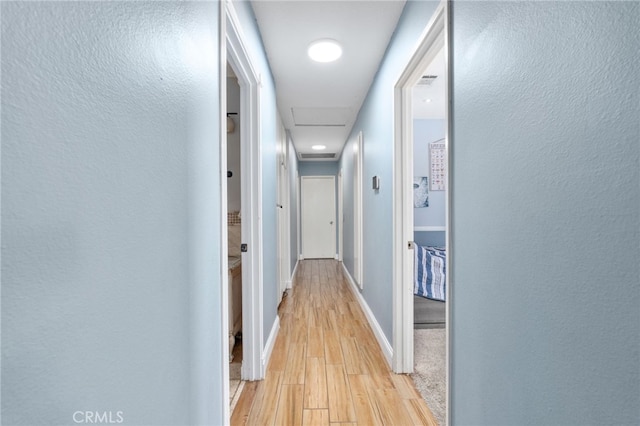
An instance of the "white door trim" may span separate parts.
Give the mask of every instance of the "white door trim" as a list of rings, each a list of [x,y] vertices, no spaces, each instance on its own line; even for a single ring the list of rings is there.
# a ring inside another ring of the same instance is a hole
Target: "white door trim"
[[[243,327],[243,359],[241,375],[244,380],[258,380],[264,378],[264,370],[262,364],[263,350],[263,327],[262,228],[262,185],[260,123],[260,90],[261,86],[260,75],[256,72],[251,60],[233,3],[228,0],[225,3],[226,43],[227,59],[238,78],[241,95],[241,170],[242,174],[241,189],[242,242],[248,245],[248,251],[242,255]],[[221,78],[226,81],[226,66],[221,74]]]
[[[449,102],[448,32],[448,2],[443,0],[428,23],[410,60],[396,83],[394,90],[394,163],[393,222],[394,226],[393,249],[393,280],[395,284],[393,289],[393,370],[397,373],[409,373],[413,371],[413,321],[414,311],[413,302],[414,252],[409,243],[413,241],[413,196],[412,192],[413,170],[413,140],[412,89],[419,80],[427,66],[441,49],[445,48],[445,64],[446,106]],[[452,280],[448,263],[452,256],[448,231],[447,236],[447,266],[448,276],[446,314],[447,358],[449,354],[449,344],[450,304],[449,291]],[[450,188],[447,182],[448,191],[446,204],[447,226],[448,230],[450,208]],[[448,398],[449,371],[447,366],[447,407],[449,407]],[[449,142],[449,130],[445,129],[445,142]],[[444,117],[449,122],[449,112],[448,107]]]
[[[218,347],[222,348],[221,359],[222,365],[215,366],[215,369],[222,372],[221,382],[213,381],[222,400],[212,403],[210,399],[212,395],[205,391],[209,386],[209,376],[212,372],[201,369],[195,369],[192,379],[195,383],[195,388],[193,402],[193,424],[206,424],[224,419],[225,423],[229,422],[230,417],[229,394],[229,344],[228,297],[228,234],[227,211],[227,153],[226,116],[227,102],[226,69],[226,44],[225,39],[226,29],[225,6],[224,2],[220,2],[219,11],[219,92],[219,141],[220,191],[219,210],[220,216],[219,231],[220,239],[219,243],[220,251],[219,265],[220,269],[220,277],[219,302],[221,316],[217,321],[220,325],[219,342]],[[207,313],[198,313],[195,320],[196,324],[195,328],[209,330],[210,324],[202,324],[209,322]],[[193,363],[197,365],[208,364],[207,356],[209,352],[194,351]],[[206,296],[194,294],[196,300],[201,298],[206,300]],[[198,341],[204,336],[196,335],[191,338]],[[214,418],[214,412],[219,412],[221,417]],[[200,347],[200,342],[195,342],[196,347]],[[221,404],[221,410],[216,409]]]

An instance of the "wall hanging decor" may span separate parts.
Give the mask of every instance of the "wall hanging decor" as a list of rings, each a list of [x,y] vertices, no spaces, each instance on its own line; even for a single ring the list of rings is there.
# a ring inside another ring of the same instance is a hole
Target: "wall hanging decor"
[[[414,208],[423,208],[429,206],[428,185],[428,177],[414,177],[413,187],[414,193]]]
[[[430,157],[430,175],[431,179],[430,184],[430,189],[433,191],[442,191],[446,190],[446,147],[444,138],[433,142],[429,143]]]

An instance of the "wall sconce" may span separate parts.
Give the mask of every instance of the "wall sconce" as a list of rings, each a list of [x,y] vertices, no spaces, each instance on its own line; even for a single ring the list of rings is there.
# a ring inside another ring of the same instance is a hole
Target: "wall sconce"
[[[237,115],[237,113],[227,113],[227,134],[233,133],[235,130],[235,123],[233,119],[232,120],[231,115]]]

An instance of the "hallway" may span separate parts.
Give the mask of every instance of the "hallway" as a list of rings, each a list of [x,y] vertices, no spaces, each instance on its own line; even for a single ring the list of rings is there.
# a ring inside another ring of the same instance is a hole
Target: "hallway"
[[[294,287],[284,299],[279,310],[281,328],[268,366],[265,380],[258,382],[247,382],[231,418],[231,425],[326,425],[330,424],[371,425],[436,425],[434,418],[409,377],[391,372],[361,309],[338,262],[333,260],[306,260],[300,262]]]

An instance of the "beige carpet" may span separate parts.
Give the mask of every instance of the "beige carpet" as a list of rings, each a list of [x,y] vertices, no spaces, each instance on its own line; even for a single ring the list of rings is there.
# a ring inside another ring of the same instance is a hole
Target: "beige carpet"
[[[445,329],[416,329],[414,332],[414,372],[411,376],[418,390],[431,410],[434,416],[441,426],[445,424],[446,402],[445,394],[446,392],[446,350]]]
[[[242,391],[245,382],[241,380],[241,363],[238,362],[229,364],[230,393],[230,409],[232,413],[233,411]]]

